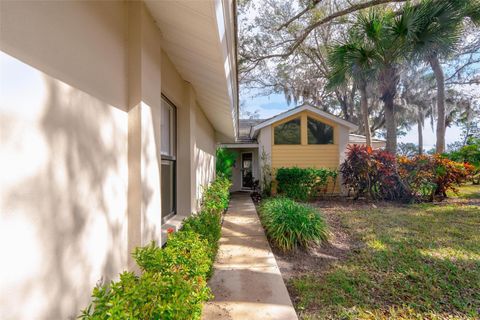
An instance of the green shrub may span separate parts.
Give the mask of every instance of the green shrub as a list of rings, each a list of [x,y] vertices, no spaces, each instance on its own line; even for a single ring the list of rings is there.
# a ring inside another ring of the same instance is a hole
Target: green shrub
[[[284,252],[293,250],[299,246],[303,247],[307,247],[311,244],[327,240],[328,236],[327,226],[323,218],[316,209],[308,205],[298,203],[290,199],[281,197],[268,199],[262,202],[260,208],[260,217],[266,231],[267,235],[276,246]]]
[[[231,184],[230,180],[225,177],[219,177],[207,188],[205,189],[203,194],[202,209],[209,212],[218,213],[222,212],[228,208],[229,198],[230,194],[229,191]]]
[[[262,179],[261,186],[262,192],[264,197],[268,197],[271,196],[272,188],[272,175],[271,158],[267,152],[266,152],[264,147],[262,145],[262,151],[260,159],[261,161],[261,175]]]
[[[222,148],[218,148],[216,152],[216,172],[218,177],[225,177],[231,179],[232,175],[232,169],[236,159],[238,156],[237,152],[230,149]]]
[[[182,230],[195,232],[199,235],[201,239],[205,240],[208,246],[208,253],[209,259],[212,265],[218,250],[218,241],[221,235],[221,214],[216,214],[205,211],[201,211],[201,212],[194,216],[187,218],[184,222],[183,228]],[[212,270],[210,269],[207,276],[211,275]]]
[[[448,158],[454,161],[458,162],[462,162],[469,163],[472,167],[472,172],[470,177],[471,181],[475,184],[480,184],[480,138],[470,137],[467,141],[466,145],[463,146],[459,149],[445,154]]]
[[[275,178],[278,184],[278,192],[290,198],[300,201],[306,201],[311,199],[321,193],[325,193],[329,182],[335,184],[337,176],[337,171],[324,168],[317,169],[315,168],[306,168],[291,167],[287,168],[281,168],[277,169]]]
[[[157,246],[153,242],[148,246],[135,248],[133,255],[137,263],[143,271],[148,271],[159,272],[165,274],[178,273],[190,277],[205,276],[209,271],[211,266],[211,262],[209,247],[207,241],[202,239],[200,235],[192,231],[187,231],[182,229],[178,232],[169,235],[167,245],[163,249]]]
[[[165,249],[161,249],[153,243],[146,247],[137,249],[134,255],[143,272],[139,277],[130,272],[125,272],[120,276],[120,280],[116,282],[111,282],[110,286],[99,286],[95,288],[92,296],[93,300],[91,306],[82,313],[81,319],[197,319],[201,316],[202,304],[210,298],[211,294],[206,281],[206,271],[209,267],[206,249],[195,233],[179,231],[169,240],[169,244]],[[185,241],[186,245],[184,249],[178,249],[181,240]]]
[[[82,311],[80,318],[85,319],[144,319],[181,320],[200,319],[203,303],[212,297],[207,281],[212,272],[212,267],[218,247],[221,229],[221,214],[228,207],[230,182],[224,178],[218,178],[204,191],[203,207],[201,212],[186,219],[183,228],[179,231],[169,235],[165,248],[160,248],[153,242],[148,246],[136,248],[133,255],[142,272],[139,276],[131,272],[125,272],[120,275],[120,280],[112,282],[108,285],[100,285],[93,289],[92,301],[88,308]]]

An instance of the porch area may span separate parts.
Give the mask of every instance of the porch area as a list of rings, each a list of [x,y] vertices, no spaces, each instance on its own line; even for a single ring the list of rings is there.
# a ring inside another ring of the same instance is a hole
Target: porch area
[[[234,152],[237,156],[233,165],[232,172],[232,186],[230,190],[231,192],[246,191],[250,191],[254,189],[254,185],[257,180],[260,180],[260,161],[261,161],[258,150],[258,144],[254,143],[248,144],[225,144],[221,147],[226,148],[230,151]]]

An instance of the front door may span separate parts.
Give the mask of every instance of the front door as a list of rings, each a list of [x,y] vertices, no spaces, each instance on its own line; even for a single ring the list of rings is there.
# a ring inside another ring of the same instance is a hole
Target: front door
[[[242,173],[242,188],[246,188],[251,189],[253,188],[253,174],[252,170],[253,164],[253,154],[250,152],[246,153],[242,153],[241,169]]]

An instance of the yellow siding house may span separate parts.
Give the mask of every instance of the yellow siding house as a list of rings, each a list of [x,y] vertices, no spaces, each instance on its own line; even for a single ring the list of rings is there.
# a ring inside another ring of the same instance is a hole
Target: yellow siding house
[[[308,104],[304,104],[265,120],[240,120],[239,127],[239,138],[236,143],[221,144],[222,147],[230,148],[237,151],[238,155],[233,172],[233,191],[248,190],[252,188],[254,181],[262,181],[262,166],[269,165],[274,173],[276,169],[283,167],[320,168],[338,169],[339,165],[344,159],[347,146],[353,143],[362,144],[360,135],[356,135],[349,133],[358,129],[356,125],[321,110]],[[335,192],[341,192],[341,176],[335,187]],[[380,148],[383,141],[376,139]]]

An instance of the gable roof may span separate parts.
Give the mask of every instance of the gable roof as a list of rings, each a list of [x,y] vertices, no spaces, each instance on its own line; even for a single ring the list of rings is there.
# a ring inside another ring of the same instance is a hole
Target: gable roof
[[[251,134],[252,128],[256,125],[268,119],[239,119],[239,132],[237,142],[250,142],[252,141]]]
[[[309,111],[320,116],[340,125],[347,127],[350,131],[354,131],[358,129],[358,126],[348,121],[342,119],[329,113],[323,111],[309,104],[303,104],[279,114],[278,115],[264,121],[253,126],[250,135],[251,137],[255,137],[258,134],[259,130],[272,124],[279,121],[303,111]]]

